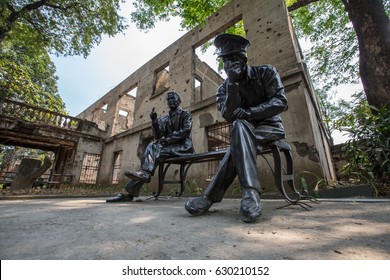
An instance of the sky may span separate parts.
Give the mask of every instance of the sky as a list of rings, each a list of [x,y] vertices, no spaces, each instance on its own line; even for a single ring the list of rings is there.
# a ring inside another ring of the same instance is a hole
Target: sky
[[[51,57],[57,69],[59,93],[66,105],[66,108],[70,115],[76,116],[93,103],[104,95],[131,74],[183,35],[185,31],[179,31],[180,25],[180,21],[174,18],[169,22],[157,23],[156,28],[146,33],[138,30],[133,24],[129,22],[130,27],[125,32],[125,34],[119,34],[114,37],[105,36],[100,44],[94,48],[86,59],[83,56]]]
[[[59,93],[66,105],[66,109],[71,116],[76,116],[104,95],[121,82],[127,77],[186,33],[187,32],[180,29],[180,19],[176,18],[171,18],[170,22],[163,22],[157,23],[155,28],[149,32],[139,31],[132,22],[128,21],[129,27],[124,34],[119,34],[114,37],[105,36],[100,44],[93,49],[87,58],[80,56],[73,56],[61,57],[51,56],[57,70]],[[361,85],[343,85],[338,88],[337,93],[337,98],[341,98],[348,99],[355,92],[361,90]],[[211,66],[216,68],[214,50],[210,49],[201,59],[209,63],[210,67]],[[338,133],[334,133],[335,143],[344,142],[347,138]],[[120,13],[124,16],[129,16],[131,7],[127,5]]]

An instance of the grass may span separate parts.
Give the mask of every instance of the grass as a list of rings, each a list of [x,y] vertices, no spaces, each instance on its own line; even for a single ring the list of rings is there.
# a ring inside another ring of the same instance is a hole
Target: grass
[[[0,195],[4,197],[5,196],[10,196],[33,195],[58,195],[81,196],[85,196],[89,195],[98,196],[103,195],[101,196],[112,195],[124,191],[123,186],[111,186],[89,185],[81,185],[75,186],[67,185],[63,185],[60,187],[55,187],[41,186],[32,188],[20,189],[12,189],[9,187],[5,187],[2,185],[0,185]]]

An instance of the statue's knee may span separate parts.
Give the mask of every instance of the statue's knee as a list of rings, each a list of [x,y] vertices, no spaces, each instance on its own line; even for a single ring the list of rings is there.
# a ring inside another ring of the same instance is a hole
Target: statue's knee
[[[232,134],[243,133],[241,132],[245,131],[245,127],[244,120],[243,120],[237,119],[239,120],[235,120],[232,125],[232,130],[231,132]]]

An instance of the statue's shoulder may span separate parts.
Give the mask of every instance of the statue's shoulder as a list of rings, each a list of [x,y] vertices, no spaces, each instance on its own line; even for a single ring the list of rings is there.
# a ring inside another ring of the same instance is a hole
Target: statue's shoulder
[[[262,72],[275,72],[277,71],[275,67],[273,65],[267,64],[262,64],[264,65],[255,66],[251,66],[252,70]]]
[[[256,66],[252,67],[252,78],[257,78],[263,80],[264,82],[269,81],[270,81],[276,77],[279,77],[279,75],[276,69],[273,65],[267,64],[263,64],[265,65]]]
[[[228,83],[228,79],[225,79],[222,84],[220,84],[216,92],[216,94],[217,96],[221,94],[225,94],[226,92],[227,85]]]
[[[181,115],[183,116],[184,114],[184,116],[187,115],[191,115],[191,112],[189,110],[181,108],[178,109],[178,110]]]

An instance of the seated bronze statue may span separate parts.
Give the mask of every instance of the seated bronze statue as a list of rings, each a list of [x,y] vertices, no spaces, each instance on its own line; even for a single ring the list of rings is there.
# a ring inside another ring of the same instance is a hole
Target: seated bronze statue
[[[126,194],[121,193],[114,197],[107,199],[106,202],[115,202],[132,201],[134,197],[138,197],[143,184],[149,182],[159,163],[165,158],[194,152],[191,135],[192,123],[192,116],[190,112],[179,107],[181,100],[179,95],[175,92],[168,92],[166,98],[169,109],[169,114],[157,118],[157,114],[153,109],[150,115],[152,122],[152,128],[155,140],[147,146],[142,157],[140,170],[135,172],[126,170],[125,175],[131,179],[125,188]]]
[[[216,173],[205,190],[203,197],[194,198],[185,203],[185,208],[191,215],[196,216],[206,213],[213,203],[220,202],[229,187],[237,175],[242,191],[242,196],[240,212],[242,222],[253,222],[260,216],[262,211],[260,199],[261,189],[258,177],[258,170],[256,162],[257,150],[273,141],[285,138],[285,132],[280,115],[287,107],[287,101],[281,79],[275,68],[270,65],[248,66],[246,51],[251,42],[240,36],[229,34],[223,34],[216,37],[214,43],[219,52],[219,56],[223,61],[227,78],[218,89],[216,95],[217,107],[224,119],[232,124],[230,139],[230,147],[222,160]]]

